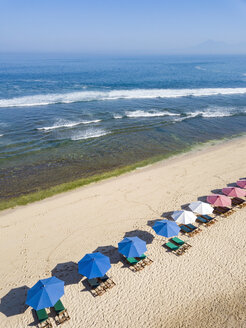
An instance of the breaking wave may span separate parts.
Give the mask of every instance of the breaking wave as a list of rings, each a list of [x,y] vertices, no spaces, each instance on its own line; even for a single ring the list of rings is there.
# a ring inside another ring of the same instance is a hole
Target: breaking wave
[[[8,99],[0,99],[0,107],[25,107],[40,106],[61,103],[70,103],[79,102],[124,99],[136,99],[159,98],[172,98],[192,96],[196,97],[207,96],[223,95],[246,94],[246,88],[204,88],[202,89],[142,89],[122,90],[100,91],[83,91],[61,94],[43,94],[31,96],[19,97]]]
[[[104,130],[100,129],[101,130],[89,130],[81,132],[79,132],[71,137],[71,140],[75,141],[80,140],[92,138],[97,138],[108,134],[110,133]]]
[[[43,130],[47,131],[56,129],[65,128],[69,128],[77,126],[83,124],[88,124],[97,123],[101,121],[99,118],[98,120],[84,121],[72,122],[62,121],[52,126],[43,127],[39,128],[36,129],[39,130]]]
[[[146,112],[141,110],[137,110],[135,111],[129,111],[125,113],[128,118],[132,118],[149,117],[153,117],[170,116],[179,116],[179,114],[171,113],[166,111],[162,112],[152,111],[154,112]]]

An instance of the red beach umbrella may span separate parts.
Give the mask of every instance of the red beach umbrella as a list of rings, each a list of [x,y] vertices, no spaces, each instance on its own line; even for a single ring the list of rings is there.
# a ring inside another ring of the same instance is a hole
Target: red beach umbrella
[[[237,185],[242,188],[246,188],[246,179],[242,179],[244,180],[239,180],[237,181]]]
[[[246,195],[246,190],[240,189],[242,188],[233,187],[229,187],[227,188],[223,188],[222,191],[224,194],[230,197],[245,197]]]
[[[207,201],[213,205],[223,207],[231,207],[231,199],[228,197],[223,195],[215,194],[213,195],[207,196]]]

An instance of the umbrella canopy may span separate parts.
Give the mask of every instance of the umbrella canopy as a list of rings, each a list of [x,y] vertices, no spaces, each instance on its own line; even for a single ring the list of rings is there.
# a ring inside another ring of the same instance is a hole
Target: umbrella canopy
[[[231,199],[228,197],[223,195],[215,194],[216,195],[211,195],[207,197],[207,201],[212,204],[216,206],[225,207],[230,207],[231,205]]]
[[[224,194],[230,197],[245,197],[246,195],[246,190],[240,189],[242,188],[233,187],[229,187],[227,188],[223,188],[222,191]]]
[[[64,282],[59,279],[55,277],[40,280],[29,290],[28,291],[27,295],[26,304],[32,307],[36,310],[40,310],[46,308],[54,306],[59,299],[64,295]]]
[[[183,224],[187,224],[194,223],[196,220],[196,215],[190,211],[182,210],[178,211],[174,211],[172,215],[172,218],[178,223]]]
[[[246,179],[242,179],[244,180],[239,180],[237,181],[237,185],[242,188],[246,188]]]
[[[146,242],[137,237],[127,237],[122,240],[122,241],[118,243],[118,249],[120,253],[127,257],[138,257],[144,254],[147,250],[146,246]]]
[[[157,234],[166,237],[170,237],[177,236],[180,230],[180,228],[177,224],[177,223],[172,221],[166,220],[160,220],[162,221],[158,221],[154,224],[153,228]]]
[[[85,276],[89,279],[103,277],[106,273],[111,267],[110,261],[108,257],[98,252],[95,253],[87,254],[78,262],[78,269],[79,273]]]
[[[213,212],[213,208],[210,204],[200,201],[195,201],[190,204],[189,207],[193,212],[204,215],[207,214],[212,214]]]

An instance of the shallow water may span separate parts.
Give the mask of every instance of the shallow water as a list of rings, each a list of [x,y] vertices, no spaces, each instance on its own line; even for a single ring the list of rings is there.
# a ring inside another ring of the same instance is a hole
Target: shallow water
[[[182,151],[195,144],[215,139],[226,138],[246,132],[246,56],[203,56],[183,57],[175,56],[130,58],[84,57],[76,55],[0,55],[0,177],[1,181],[0,198],[3,199],[34,191],[68,181],[121,167],[158,155],[166,156]]]

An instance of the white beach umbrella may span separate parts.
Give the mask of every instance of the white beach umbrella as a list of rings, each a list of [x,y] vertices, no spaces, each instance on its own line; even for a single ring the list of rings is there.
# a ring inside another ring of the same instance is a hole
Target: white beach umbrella
[[[214,209],[213,208],[210,204],[200,201],[195,201],[190,204],[189,207],[193,212],[204,215],[207,214],[212,214]]]
[[[175,223],[186,224],[194,223],[196,220],[196,215],[190,211],[182,210],[178,211],[174,211],[172,215],[172,218],[177,222]]]

